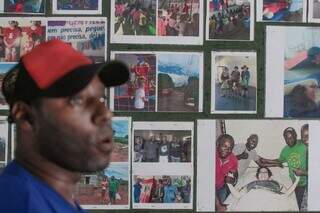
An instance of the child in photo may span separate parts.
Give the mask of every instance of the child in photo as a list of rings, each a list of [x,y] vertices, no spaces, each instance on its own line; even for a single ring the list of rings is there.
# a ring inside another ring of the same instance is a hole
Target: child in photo
[[[141,77],[137,79],[137,88],[135,92],[135,96],[134,105],[135,109],[143,111],[145,108],[145,102],[149,101],[148,100],[145,96],[145,88],[144,90],[145,84],[145,79]]]

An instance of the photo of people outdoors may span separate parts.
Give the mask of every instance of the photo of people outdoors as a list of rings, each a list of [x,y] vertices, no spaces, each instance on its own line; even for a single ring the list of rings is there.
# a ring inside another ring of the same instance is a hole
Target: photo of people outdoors
[[[1,116],[0,119],[0,163],[5,165],[6,164],[8,159],[7,160],[8,150],[8,125],[7,118],[3,116]]]
[[[158,106],[157,111],[172,111],[191,112],[202,111],[202,98],[200,98],[200,94],[199,87],[202,83],[203,70],[202,55],[197,53],[162,53],[158,55],[157,65],[158,67]],[[201,107],[198,105],[201,104]]]
[[[216,211],[307,211],[308,179],[308,169],[307,165],[308,159],[309,129],[309,125],[306,121],[284,120],[216,120],[216,159],[215,184],[216,194],[215,203]],[[247,128],[238,128],[242,126]]]
[[[212,76],[216,76],[213,83],[212,94],[213,106],[212,112],[216,112],[218,111],[225,112],[229,111],[236,112],[256,112],[257,81],[257,71],[256,52],[212,52],[212,59],[213,64],[212,69]]]
[[[126,118],[114,117],[112,122],[113,136],[113,151],[112,153],[111,162],[128,162],[129,156],[128,149],[129,151],[129,139],[130,141],[129,135],[131,131],[130,130],[130,119]]]
[[[114,90],[113,106],[115,111],[155,111],[155,104],[156,98],[155,94],[156,86],[156,54],[132,53],[114,53],[114,59],[122,61],[127,64],[130,70],[130,78],[128,82],[118,87],[115,87]]]
[[[319,87],[320,79],[320,72],[318,68],[320,63],[320,46],[317,38],[320,36],[320,29],[308,27],[291,27],[285,28],[281,31],[284,34],[285,42],[282,49],[284,56],[284,66],[283,70],[284,78],[284,111],[283,113],[284,117],[308,117],[312,118],[316,117],[320,117],[320,91]]]
[[[99,0],[54,0],[57,1],[57,9],[60,10],[98,10],[98,6]]]
[[[81,52],[90,58],[96,63],[103,62],[105,61],[106,53],[106,18],[101,17],[79,18],[81,17],[73,18],[62,18],[57,17],[48,19],[47,38],[48,40],[59,39],[69,43],[72,47]]]
[[[133,200],[134,203],[164,203],[168,204],[179,203],[190,203],[192,199],[191,190],[191,176],[171,176],[167,175],[157,176],[143,176],[135,175],[133,178],[133,184],[132,188]]]
[[[262,10],[262,20],[265,21],[282,21],[297,22],[301,22],[305,21],[305,14],[307,14],[303,11],[305,10],[304,5],[306,2],[305,0],[263,0],[263,4],[261,8],[261,11],[258,11],[258,15]]]
[[[199,36],[199,13],[200,7],[199,0],[158,0],[158,7],[157,30],[157,35],[160,36]]]
[[[44,13],[44,8],[46,1],[47,0],[2,0],[0,4],[4,4],[0,6],[1,9],[3,5],[3,11],[0,10],[0,12],[9,13]]]
[[[0,88],[2,88],[2,82],[5,75],[9,70],[15,66],[16,66],[16,63],[0,63]],[[4,96],[2,92],[2,89],[0,89],[0,109],[8,109],[8,105],[5,100]],[[0,60],[4,61],[5,57],[4,51],[1,57],[1,55],[0,56]],[[1,49],[1,45],[0,48]],[[1,54],[1,51],[0,52]]]
[[[129,168],[128,163],[111,163],[108,168],[102,171],[91,174],[83,174],[80,181],[78,183],[76,189],[75,198],[80,204],[86,208],[102,209],[107,208],[114,205],[120,206],[129,206],[129,200],[128,198],[129,194],[129,177],[128,179]]]
[[[207,39],[212,39],[235,40],[253,40],[253,34],[249,32],[252,31],[254,19],[253,12],[253,1],[249,0],[208,0],[207,17],[208,28],[207,35]]]
[[[172,162],[176,163],[181,162],[191,162],[191,145],[192,147],[191,131],[183,130],[134,130],[134,141],[133,145],[134,155],[134,162],[170,163]]]
[[[156,35],[156,8],[157,0],[115,0],[115,5],[114,12],[115,10],[114,35],[131,35],[142,36],[140,35],[149,36]]]
[[[45,40],[46,34],[46,27],[44,21],[34,19],[26,18],[16,18],[13,20],[9,18],[0,18],[0,61],[9,62],[18,62],[21,56],[29,52],[36,46]]]

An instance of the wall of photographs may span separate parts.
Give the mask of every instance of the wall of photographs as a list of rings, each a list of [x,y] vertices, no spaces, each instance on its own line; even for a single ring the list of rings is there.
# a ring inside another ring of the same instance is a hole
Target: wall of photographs
[[[108,106],[114,113],[113,123],[115,147],[110,166],[103,171],[92,174],[83,174],[76,190],[76,198],[84,208],[94,212],[120,211],[129,212],[139,209],[155,209],[159,212],[182,210],[187,212],[224,210],[233,211],[297,211],[301,210],[320,211],[320,203],[316,201],[320,190],[320,182],[315,178],[320,176],[320,157],[317,153],[320,124],[317,120],[320,115],[320,25],[320,1],[315,0],[101,0],[2,0],[0,4],[0,78],[34,47],[45,40],[62,39],[97,63],[111,59],[123,60],[130,68],[130,80],[124,85],[106,91],[109,98]],[[1,93],[0,98],[0,167],[2,168],[14,158],[15,128],[7,123],[8,107]],[[232,151],[223,151],[220,135],[230,134],[236,143]],[[292,127],[296,133],[297,142],[291,146],[287,145],[283,132],[288,127]],[[232,165],[238,172],[237,184],[227,184],[226,178],[234,178]],[[253,139],[257,142],[256,146],[248,147]],[[307,140],[304,132],[310,133]]]

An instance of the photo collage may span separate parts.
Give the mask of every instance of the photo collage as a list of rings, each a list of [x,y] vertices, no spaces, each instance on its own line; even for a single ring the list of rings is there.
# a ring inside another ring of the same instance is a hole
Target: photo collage
[[[5,79],[9,71],[15,71],[17,81],[22,60],[40,45],[53,40],[61,40],[86,57],[96,67],[106,61],[120,61],[129,69],[129,80],[120,85],[104,88],[99,100],[103,109],[96,108],[95,113],[105,111],[110,123],[100,135],[112,138],[108,153],[108,165],[91,171],[81,171],[72,193],[73,207],[93,212],[120,211],[127,212],[140,211],[235,212],[262,211],[283,212],[308,211],[320,211],[320,203],[317,199],[320,189],[320,156],[316,153],[320,146],[317,142],[320,134],[320,0],[314,0],[76,0],[2,0],[0,7],[0,174],[13,163],[18,162],[23,148],[21,144],[21,124],[17,110],[35,104],[22,101],[21,108],[6,102]],[[84,106],[78,96],[65,98],[75,111],[80,105],[90,108],[89,99]],[[53,94],[49,101],[62,97]],[[34,60],[34,65],[41,64],[41,60]],[[83,122],[89,130],[91,123]],[[53,126],[48,126],[48,131],[55,130]],[[92,158],[99,162],[98,154]],[[92,123],[96,119],[92,114]],[[77,164],[86,164],[81,160]],[[80,102],[73,106],[75,100]]]

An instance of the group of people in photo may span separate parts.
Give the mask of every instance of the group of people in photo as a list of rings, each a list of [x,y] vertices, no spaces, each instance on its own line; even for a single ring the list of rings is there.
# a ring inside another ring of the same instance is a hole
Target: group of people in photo
[[[239,67],[237,66],[236,65],[230,74],[228,66],[224,66],[219,78],[220,83],[221,95],[223,97],[239,97],[241,96],[246,97],[249,95],[249,91],[250,73],[249,68],[246,64],[241,67],[241,72],[239,71]]]
[[[157,29],[157,35],[162,36],[199,36],[199,11],[194,9],[194,5],[198,6],[199,9],[199,1],[181,0],[179,1],[173,1],[169,3],[165,7],[158,10]]]
[[[134,162],[157,162],[161,163],[176,162],[191,162],[191,137],[183,138],[172,135],[165,135],[160,133],[156,135],[150,135],[148,139],[141,136],[134,136]]]
[[[105,176],[102,180],[100,184],[101,184],[101,203],[112,205],[116,204],[116,201],[120,199],[121,199],[121,197],[119,193],[118,194],[120,183],[120,181],[113,176],[109,177]]]
[[[260,156],[255,149],[258,145],[259,138],[257,134],[251,134],[247,139],[247,143],[235,143],[234,138],[228,134],[221,134],[216,141],[216,184],[215,182],[216,194],[215,205],[217,211],[226,211],[228,207],[224,203],[233,189],[232,185],[235,185],[238,179],[242,177],[248,169],[251,162],[255,162],[258,167],[256,176],[257,180],[253,183],[255,188],[257,185],[276,193],[283,193],[279,183],[271,179],[272,175],[270,167],[279,167],[283,168],[285,163],[287,164],[289,173],[287,174],[288,176],[294,184],[291,190],[295,192],[298,207],[300,211],[307,210],[307,190],[308,180],[307,159],[308,151],[309,129],[308,124],[304,124],[301,128],[301,134],[299,140],[296,130],[291,127],[284,129],[283,134],[283,138],[286,144],[282,149],[278,158],[276,159],[267,159]],[[248,192],[251,188],[250,184],[246,187]]]
[[[183,176],[179,177],[161,176],[163,177],[157,178],[153,177],[152,179],[148,179],[136,178],[136,182],[133,186],[134,202],[137,203],[190,203],[191,197],[191,178]]]

